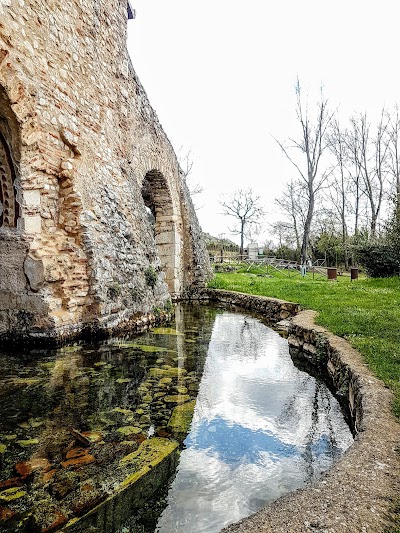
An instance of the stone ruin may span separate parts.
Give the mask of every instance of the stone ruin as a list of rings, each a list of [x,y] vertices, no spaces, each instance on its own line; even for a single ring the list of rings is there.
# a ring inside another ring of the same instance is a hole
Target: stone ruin
[[[126,0],[4,0],[0,7],[0,338],[57,338],[80,334],[85,328],[106,330],[167,308],[171,301],[191,295],[203,286],[209,274],[208,260],[189,193],[173,149],[133,69],[126,47],[127,20],[132,11]]]

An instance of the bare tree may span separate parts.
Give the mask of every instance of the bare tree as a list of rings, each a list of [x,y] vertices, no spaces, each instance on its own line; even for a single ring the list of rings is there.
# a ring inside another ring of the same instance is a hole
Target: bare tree
[[[183,178],[186,182],[196,210],[201,209],[194,203],[193,197],[204,192],[204,187],[199,183],[193,184],[190,180],[194,164],[193,155],[190,149],[182,155],[183,146],[179,151],[178,159],[179,165]]]
[[[299,259],[301,247],[301,232],[303,231],[307,209],[308,202],[306,201],[304,192],[304,184],[293,180],[287,184],[281,196],[274,201],[290,219],[292,226],[296,244],[296,254]]]
[[[353,139],[351,140],[354,155],[357,159],[354,163],[356,168],[360,169],[362,180],[362,190],[368,200],[369,208],[370,227],[371,237],[375,238],[377,230],[377,224],[381,209],[384,195],[385,178],[387,173],[388,151],[389,145],[387,133],[388,129],[388,118],[385,110],[382,110],[380,121],[377,126],[376,135],[372,138],[370,132],[370,124],[365,113],[354,116],[351,119]]]
[[[332,182],[328,190],[328,196],[330,203],[334,208],[338,215],[341,226],[341,233],[343,250],[344,254],[345,268],[348,268],[347,246],[348,236],[347,217],[348,213],[349,185],[350,181],[347,166],[349,159],[348,151],[347,132],[341,129],[338,117],[332,120],[329,136],[329,144],[330,150],[336,160],[336,164]]]
[[[234,234],[240,235],[240,255],[243,255],[244,243],[244,237],[249,229],[253,228],[259,224],[265,213],[260,203],[260,197],[254,194],[251,188],[244,190],[240,189],[233,192],[229,198],[225,200],[221,200],[220,204],[223,208],[222,214],[233,217],[237,220],[237,226],[229,230]]]
[[[283,246],[287,246],[289,248],[293,248],[293,244],[295,244],[296,238],[294,230],[293,224],[287,221],[279,221],[275,222],[270,225],[271,229],[271,233],[278,239],[278,246],[280,250]]]
[[[361,188],[362,174],[359,136],[358,129],[353,121],[350,120],[352,129],[348,131],[344,138],[347,146],[347,151],[349,160],[350,174],[352,185],[351,189],[354,200],[354,206],[352,206],[352,213],[354,216],[354,235],[358,235],[359,232],[360,222],[361,202],[363,193]]]
[[[388,163],[389,171],[393,178],[395,191],[395,205],[397,212],[400,212],[400,118],[398,105],[396,104],[393,115],[387,114],[389,123],[388,126],[388,134],[389,138],[388,149],[389,154]]]
[[[307,259],[307,251],[310,233],[315,207],[316,196],[323,186],[331,171],[326,168],[321,170],[321,158],[324,152],[327,148],[327,130],[331,122],[333,114],[328,110],[328,102],[321,91],[321,97],[316,107],[316,112],[314,120],[310,118],[307,104],[304,110],[301,95],[301,88],[298,80],[295,88],[297,99],[297,104],[296,109],[297,119],[301,127],[301,134],[298,140],[290,139],[292,146],[285,146],[282,142],[277,141],[284,154],[297,170],[304,184],[307,195],[308,204],[306,217],[303,232],[301,248],[301,261],[304,265]],[[302,162],[296,162],[294,152],[300,152],[302,158]]]

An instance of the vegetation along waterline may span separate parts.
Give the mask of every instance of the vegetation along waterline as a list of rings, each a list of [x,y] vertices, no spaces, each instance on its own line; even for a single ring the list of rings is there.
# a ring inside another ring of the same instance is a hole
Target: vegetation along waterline
[[[363,356],[373,372],[394,390],[395,396],[393,411],[400,418],[400,315],[399,311],[400,297],[400,277],[360,279],[353,283],[348,276],[338,276],[338,282],[327,281],[327,279],[291,278],[283,274],[265,275],[254,269],[250,271],[240,270],[230,273],[217,273],[209,285],[212,288],[229,290],[278,298],[298,303],[305,308],[313,309],[318,312],[317,323],[349,341]]]

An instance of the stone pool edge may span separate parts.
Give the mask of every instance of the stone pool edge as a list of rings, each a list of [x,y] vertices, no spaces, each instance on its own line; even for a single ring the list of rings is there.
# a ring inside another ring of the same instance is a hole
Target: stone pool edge
[[[355,441],[345,454],[317,481],[304,488],[288,494],[269,504],[256,513],[223,529],[225,533],[300,533],[306,532],[343,533],[382,532],[394,525],[393,510],[399,498],[400,488],[400,465],[398,449],[400,442],[400,426],[391,411],[393,394],[369,369],[359,353],[346,341],[315,324],[316,311],[301,311],[300,305],[278,299],[214,289],[207,289],[203,294],[204,299],[248,309],[275,323],[287,319],[288,340],[292,353],[302,356],[315,366],[327,372],[339,394],[347,400],[356,430]]]

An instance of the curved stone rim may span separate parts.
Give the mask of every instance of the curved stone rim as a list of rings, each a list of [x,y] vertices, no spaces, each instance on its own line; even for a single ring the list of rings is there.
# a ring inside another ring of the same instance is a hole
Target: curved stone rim
[[[290,493],[269,504],[254,514],[223,529],[224,533],[294,533],[301,532],[342,533],[381,532],[395,525],[394,508],[399,499],[400,487],[400,464],[398,450],[400,439],[400,427],[391,410],[393,394],[369,369],[359,353],[344,339],[315,324],[316,311],[301,311],[299,305],[281,300],[221,290],[209,289],[205,293],[205,298],[253,310],[274,322],[287,317],[285,313],[290,312],[289,343],[294,349],[303,350],[307,359],[325,368],[336,387],[343,382],[343,374],[347,375],[348,382],[347,395],[356,428],[355,442],[336,463],[316,481],[304,488]]]

